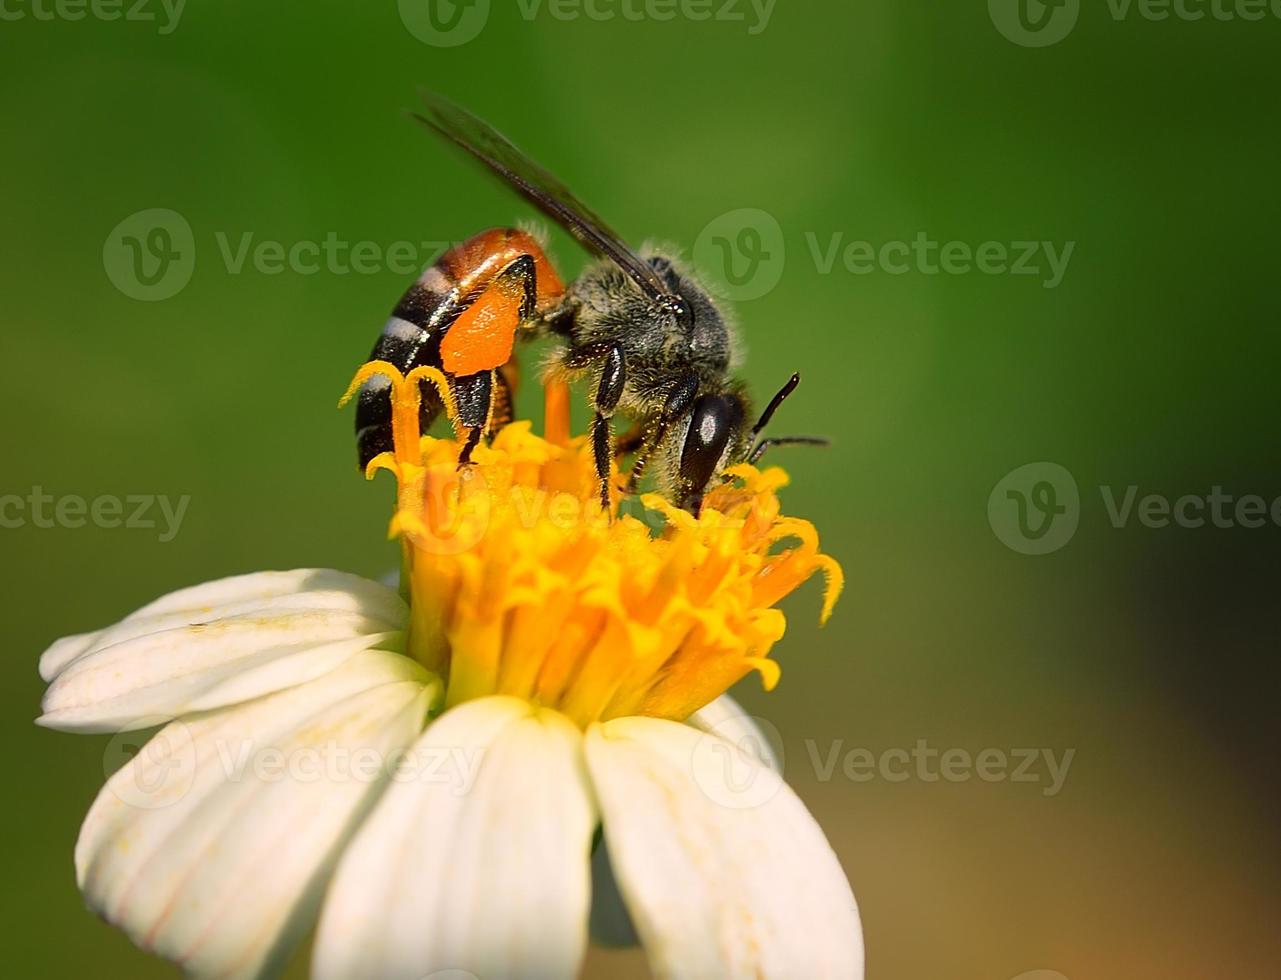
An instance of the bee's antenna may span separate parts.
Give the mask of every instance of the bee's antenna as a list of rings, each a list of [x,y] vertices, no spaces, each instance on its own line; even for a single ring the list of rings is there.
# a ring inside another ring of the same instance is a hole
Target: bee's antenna
[[[799,436],[768,438],[756,441],[761,431],[768,425],[778,408],[792,393],[800,383],[800,373],[794,373],[783,387],[773,396],[750,433],[749,442],[755,442],[747,457],[747,463],[755,465],[771,446],[802,445],[825,446],[830,445],[830,441],[822,437]]]
[[[747,462],[754,466],[771,446],[796,445],[827,446],[831,444],[829,439],[821,437],[799,436],[764,439],[757,443],[749,454]]]
[[[768,424],[779,407],[792,393],[800,383],[800,373],[794,373],[788,381],[774,396],[766,407],[750,434],[750,437],[753,441]]]

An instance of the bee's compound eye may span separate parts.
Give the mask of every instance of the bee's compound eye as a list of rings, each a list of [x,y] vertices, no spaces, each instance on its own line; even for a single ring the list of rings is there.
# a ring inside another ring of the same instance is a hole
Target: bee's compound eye
[[[691,411],[690,421],[681,453],[680,472],[682,495],[691,497],[700,496],[723,462],[730,442],[743,426],[743,410],[741,402],[732,396],[706,395],[697,399]]]

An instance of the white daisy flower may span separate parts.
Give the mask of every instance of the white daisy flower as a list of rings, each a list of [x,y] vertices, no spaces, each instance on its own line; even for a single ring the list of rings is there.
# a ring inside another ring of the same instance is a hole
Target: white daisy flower
[[[397,449],[370,465],[394,471],[401,489],[393,529],[403,539],[403,592],[337,571],[312,569],[245,575],[174,592],[100,632],[59,639],[40,660],[48,687],[39,724],[75,733],[158,730],[107,783],[84,822],[74,857],[78,881],[91,907],[143,948],[178,964],[192,977],[274,976],[313,929],[312,974],[315,980],[576,977],[594,924],[607,924],[615,889],[633,930],[658,977],[859,978],[864,967],[858,911],[845,875],[820,829],[768,759],[759,731],[722,692],[754,668],[772,688],[779,669],[767,654],[785,628],[775,603],[819,569],[829,577],[824,619],[840,588],[840,569],[819,551],[812,525],[778,515],[782,471],[738,470],[738,486],[710,493],[699,519],[647,498],[669,521],[661,536],[630,516],[609,518],[598,508],[590,447],[581,439],[549,444],[519,422],[504,429],[463,478],[455,474],[456,443],[419,437],[417,379],[374,364],[393,385]]]

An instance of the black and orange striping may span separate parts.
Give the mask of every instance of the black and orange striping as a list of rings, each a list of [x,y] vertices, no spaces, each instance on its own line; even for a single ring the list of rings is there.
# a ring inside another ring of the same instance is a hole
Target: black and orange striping
[[[467,431],[472,447],[493,426],[506,420],[512,399],[512,353],[518,330],[530,328],[561,303],[566,288],[533,235],[516,229],[489,229],[454,247],[429,266],[400,299],[371,352],[369,359],[387,361],[406,373],[425,364],[444,371],[457,409],[456,425]],[[361,389],[356,415],[357,444],[361,468],[380,453],[391,449],[391,407],[385,380],[375,377]],[[434,387],[422,385],[421,422],[425,432],[444,407]]]

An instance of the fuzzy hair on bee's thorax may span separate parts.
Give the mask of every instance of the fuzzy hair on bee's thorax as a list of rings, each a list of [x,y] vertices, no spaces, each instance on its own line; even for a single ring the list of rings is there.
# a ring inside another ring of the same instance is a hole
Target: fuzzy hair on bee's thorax
[[[547,375],[583,383],[589,392],[601,390],[606,368],[604,350],[621,350],[625,379],[617,403],[604,415],[623,414],[646,437],[648,472],[661,492],[682,506],[696,498],[728,467],[746,458],[748,399],[741,383],[730,377],[739,360],[737,330],[729,314],[692,271],[667,249],[648,247],[641,250],[640,257],[658,273],[668,292],[683,299],[688,315],[684,316],[655,302],[624,270],[610,260],[590,264],[569,288],[563,317],[551,328],[569,342],[552,353]],[[698,418],[699,432],[690,428]],[[591,351],[586,358],[577,351]]]
[[[616,342],[622,347],[627,365],[627,381],[619,409],[629,416],[642,418],[660,409],[669,392],[681,377],[691,374],[698,376],[700,391],[720,391],[726,386],[728,374],[738,359],[737,331],[733,322],[695,275],[666,250],[646,247],[640,255],[657,270],[674,293],[681,295],[692,313],[688,324],[680,323],[674,314],[659,309],[617,265],[606,260],[590,264],[569,289],[575,315],[568,333],[571,348],[601,342]]]

